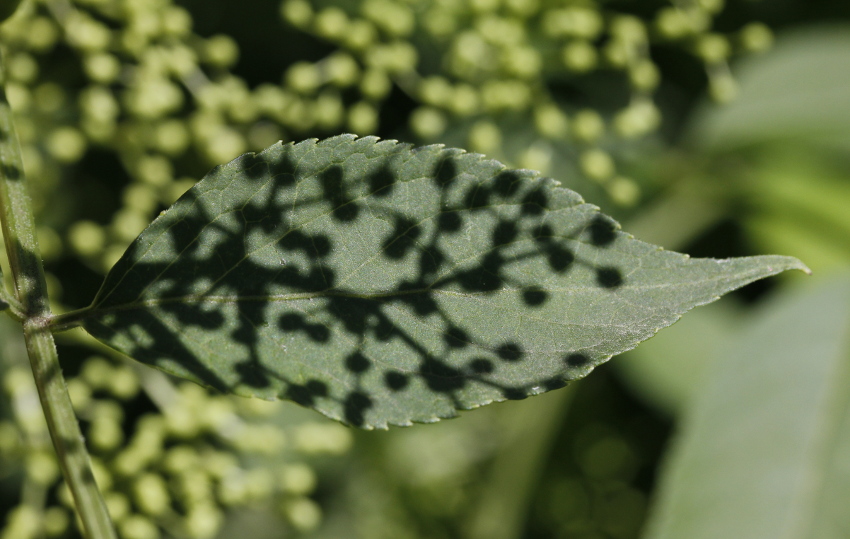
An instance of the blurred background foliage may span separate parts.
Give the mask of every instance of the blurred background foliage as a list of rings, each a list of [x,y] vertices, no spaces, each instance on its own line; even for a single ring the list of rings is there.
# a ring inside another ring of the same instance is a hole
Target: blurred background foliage
[[[144,226],[213,166],[273,143],[347,132],[462,147],[555,177],[613,216],[638,238],[698,256],[720,257],[772,253],[800,256],[816,273],[805,285],[797,275],[751,285],[733,297],[690,313],[683,321],[574,386],[526,401],[494,405],[445,423],[384,432],[355,432],[297,407],[218,396],[117,357],[73,330],[60,336],[60,355],[106,500],[122,539],[235,537],[512,538],[626,539],[648,537],[776,537],[768,527],[789,518],[827,522],[835,534],[799,525],[795,537],[838,537],[850,535],[848,518],[818,498],[848,491],[848,462],[835,455],[850,455],[850,322],[845,305],[850,260],[850,6],[825,0],[283,0],[25,0],[18,14],[0,27],[8,75],[7,94],[16,114],[55,311],[81,307],[92,299],[105,272]],[[0,319],[0,518],[2,539],[79,536],[45,428],[22,345],[9,321]],[[785,500],[763,500],[733,480],[799,495]],[[735,451],[706,451],[706,440],[727,441]],[[761,370],[737,377],[750,357]],[[729,413],[744,419],[730,432]],[[818,425],[808,436],[793,425]],[[776,469],[800,471],[777,479]],[[706,476],[717,482],[699,490]],[[755,523],[743,532],[742,517]]]

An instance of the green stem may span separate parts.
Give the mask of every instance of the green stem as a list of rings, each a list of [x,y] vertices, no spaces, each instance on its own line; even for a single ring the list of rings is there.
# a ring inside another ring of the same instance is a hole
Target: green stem
[[[12,120],[12,113],[5,95],[5,77],[2,59],[0,56],[0,218],[18,305],[22,315],[25,341],[41,403],[53,443],[66,482],[70,489],[86,535],[89,539],[114,539],[116,535],[104,502],[93,477],[90,461],[61,371],[53,336],[48,326],[51,316],[35,226],[23,170],[20,149]]]

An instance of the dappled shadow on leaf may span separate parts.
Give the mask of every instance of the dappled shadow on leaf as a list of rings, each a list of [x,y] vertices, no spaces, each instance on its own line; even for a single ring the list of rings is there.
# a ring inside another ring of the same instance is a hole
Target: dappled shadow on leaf
[[[563,225],[546,217],[556,204],[548,182],[454,150],[418,149],[366,139],[340,138],[274,147],[260,154],[250,154],[217,168],[142,234],[108,276],[84,325],[98,338],[140,360],[219,390],[271,398],[286,398],[353,425],[367,427],[432,420],[494,400],[515,399],[558,387],[587,372],[594,360],[568,342],[555,342],[545,349],[520,329],[525,311],[558,320],[553,290],[538,280],[552,276],[582,279],[581,286],[610,291],[624,286],[623,270],[596,262],[595,251],[609,249],[619,236],[614,222],[595,216]],[[457,307],[463,302],[476,313],[468,316]]]

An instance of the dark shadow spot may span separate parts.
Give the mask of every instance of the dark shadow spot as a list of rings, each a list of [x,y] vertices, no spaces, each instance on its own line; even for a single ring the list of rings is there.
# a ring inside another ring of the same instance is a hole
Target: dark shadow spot
[[[428,357],[424,361],[420,368],[420,374],[430,389],[441,392],[448,392],[460,389],[465,386],[466,382],[462,372],[434,358]]]
[[[268,169],[264,160],[258,155],[253,153],[249,153],[239,157],[236,161],[241,173],[246,177],[253,180],[263,177]]]
[[[504,388],[502,391],[503,396],[509,400],[522,400],[528,397],[528,394],[524,391],[520,389],[516,388]]]
[[[353,221],[359,215],[360,207],[354,202],[348,202],[343,205],[336,207],[332,213],[333,217],[340,221],[347,222]]]
[[[502,220],[497,223],[494,229],[492,239],[493,237],[493,244],[497,246],[503,245],[511,242],[515,240],[518,234],[518,229],[515,223],[511,221],[506,221]]]
[[[392,193],[392,189],[396,179],[394,175],[387,166],[383,166],[368,179],[369,185],[370,193],[378,197],[384,197],[388,196]]]
[[[522,295],[523,300],[526,305],[535,307],[540,306],[547,301],[549,297],[549,293],[545,290],[538,288],[532,288],[523,290]]]
[[[370,397],[364,393],[356,391],[347,396],[344,402],[344,410],[345,420],[352,425],[357,426],[361,426],[365,423],[364,412],[372,407],[372,401]]]
[[[524,353],[520,345],[514,342],[508,342],[499,346],[496,350],[496,354],[502,359],[506,361],[517,361],[523,359]]]
[[[575,257],[574,253],[565,247],[556,243],[552,243],[546,247],[547,260],[552,270],[559,273],[566,271],[573,263],[575,261]]]
[[[599,285],[605,288],[617,288],[623,284],[623,278],[621,272],[616,268],[606,267],[608,268],[597,268],[597,281]]]
[[[469,291],[478,291],[485,292],[499,290],[503,285],[503,280],[500,274],[504,261],[503,257],[496,251],[492,251],[483,257],[480,266],[462,272],[457,276],[459,284],[465,289]]]
[[[548,391],[559,389],[564,387],[567,385],[566,381],[560,378],[550,378],[552,379],[545,380],[542,385]]]
[[[464,348],[470,344],[469,336],[464,330],[456,326],[450,326],[446,331],[443,337],[446,344],[452,348]]]
[[[470,210],[482,209],[490,206],[490,190],[481,184],[474,186],[467,192],[464,203],[465,207]]]
[[[303,406],[314,406],[316,397],[323,397],[327,395],[327,386],[322,382],[311,380],[306,385],[292,384],[288,387],[285,397]]]
[[[442,251],[435,247],[422,251],[420,255],[420,272],[422,276],[431,275],[437,272],[442,267],[445,262],[446,258]]]
[[[581,367],[586,365],[590,362],[590,358],[584,354],[580,353],[572,353],[567,356],[564,360],[568,367]]]
[[[389,371],[384,374],[384,380],[387,387],[394,391],[401,391],[409,384],[408,376],[398,371]]]
[[[296,313],[288,313],[281,316],[278,321],[278,327],[284,331],[291,332],[302,331],[313,341],[322,343],[330,341],[330,331],[328,327],[322,324],[316,324],[310,323],[305,320],[304,316]]]
[[[541,215],[546,209],[548,205],[548,196],[541,190],[537,190],[531,192],[525,196],[522,202],[522,213],[528,215]]]
[[[521,184],[522,177],[517,171],[511,170],[504,170],[495,177],[493,183],[493,188],[495,192],[501,196],[506,198],[514,195]]]
[[[537,241],[541,243],[545,243],[550,242],[553,238],[554,232],[550,225],[546,224],[538,226],[534,233],[534,237]]]
[[[322,187],[324,199],[331,203],[333,217],[339,221],[348,222],[354,220],[358,216],[360,208],[356,203],[351,200],[346,191],[343,179],[343,171],[342,167],[338,165],[334,165],[319,175],[319,180]]]
[[[21,172],[18,167],[10,164],[3,164],[2,167],[3,175],[5,179],[11,181],[15,181],[20,180],[21,176]]]
[[[445,211],[438,216],[438,221],[437,225],[441,232],[456,232],[462,227],[463,221],[461,216],[456,211]]]
[[[256,362],[249,360],[236,363],[234,368],[239,376],[239,382],[254,388],[264,388],[269,387],[271,383],[269,379]]]
[[[476,374],[488,374],[493,373],[495,369],[493,363],[489,359],[483,358],[476,358],[471,361],[469,365],[471,371]]]
[[[346,368],[350,371],[359,374],[365,372],[370,368],[371,364],[369,360],[361,352],[357,351],[348,356],[345,361]]]
[[[442,188],[454,180],[457,176],[457,167],[452,158],[453,157],[447,156],[436,165],[433,173],[433,177],[438,186]]]
[[[421,234],[421,227],[410,219],[402,218],[397,218],[393,230],[384,242],[383,247],[384,252],[389,258],[397,260],[402,258],[412,249],[416,246],[416,241]]]
[[[609,219],[601,215],[598,215],[589,226],[590,240],[592,244],[598,247],[606,246],[612,243],[616,238],[616,229],[614,223]]]

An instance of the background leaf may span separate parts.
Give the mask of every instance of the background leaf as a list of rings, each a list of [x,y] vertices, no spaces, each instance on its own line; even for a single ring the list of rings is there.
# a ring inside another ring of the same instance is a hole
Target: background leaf
[[[356,426],[371,427],[433,421],[492,401],[524,397],[562,386],[677,320],[682,313],[752,281],[790,268],[805,268],[795,258],[759,257],[724,260],[696,260],[637,241],[619,231],[619,225],[572,192],[527,170],[510,170],[481,156],[435,146],[421,148],[346,135],[324,140],[274,146],[259,154],[248,154],[215,169],[142,233],[110,273],[82,323],[93,336],[139,360],[223,391],[266,398],[288,398]]]
[[[846,504],[850,491],[850,364],[850,276],[845,272],[765,304],[738,338],[730,338],[718,353],[715,371],[697,396],[685,420],[685,426],[670,455],[668,465],[662,477],[660,495],[647,529],[647,539],[736,537],[744,539],[777,538],[846,538],[850,527]]]

